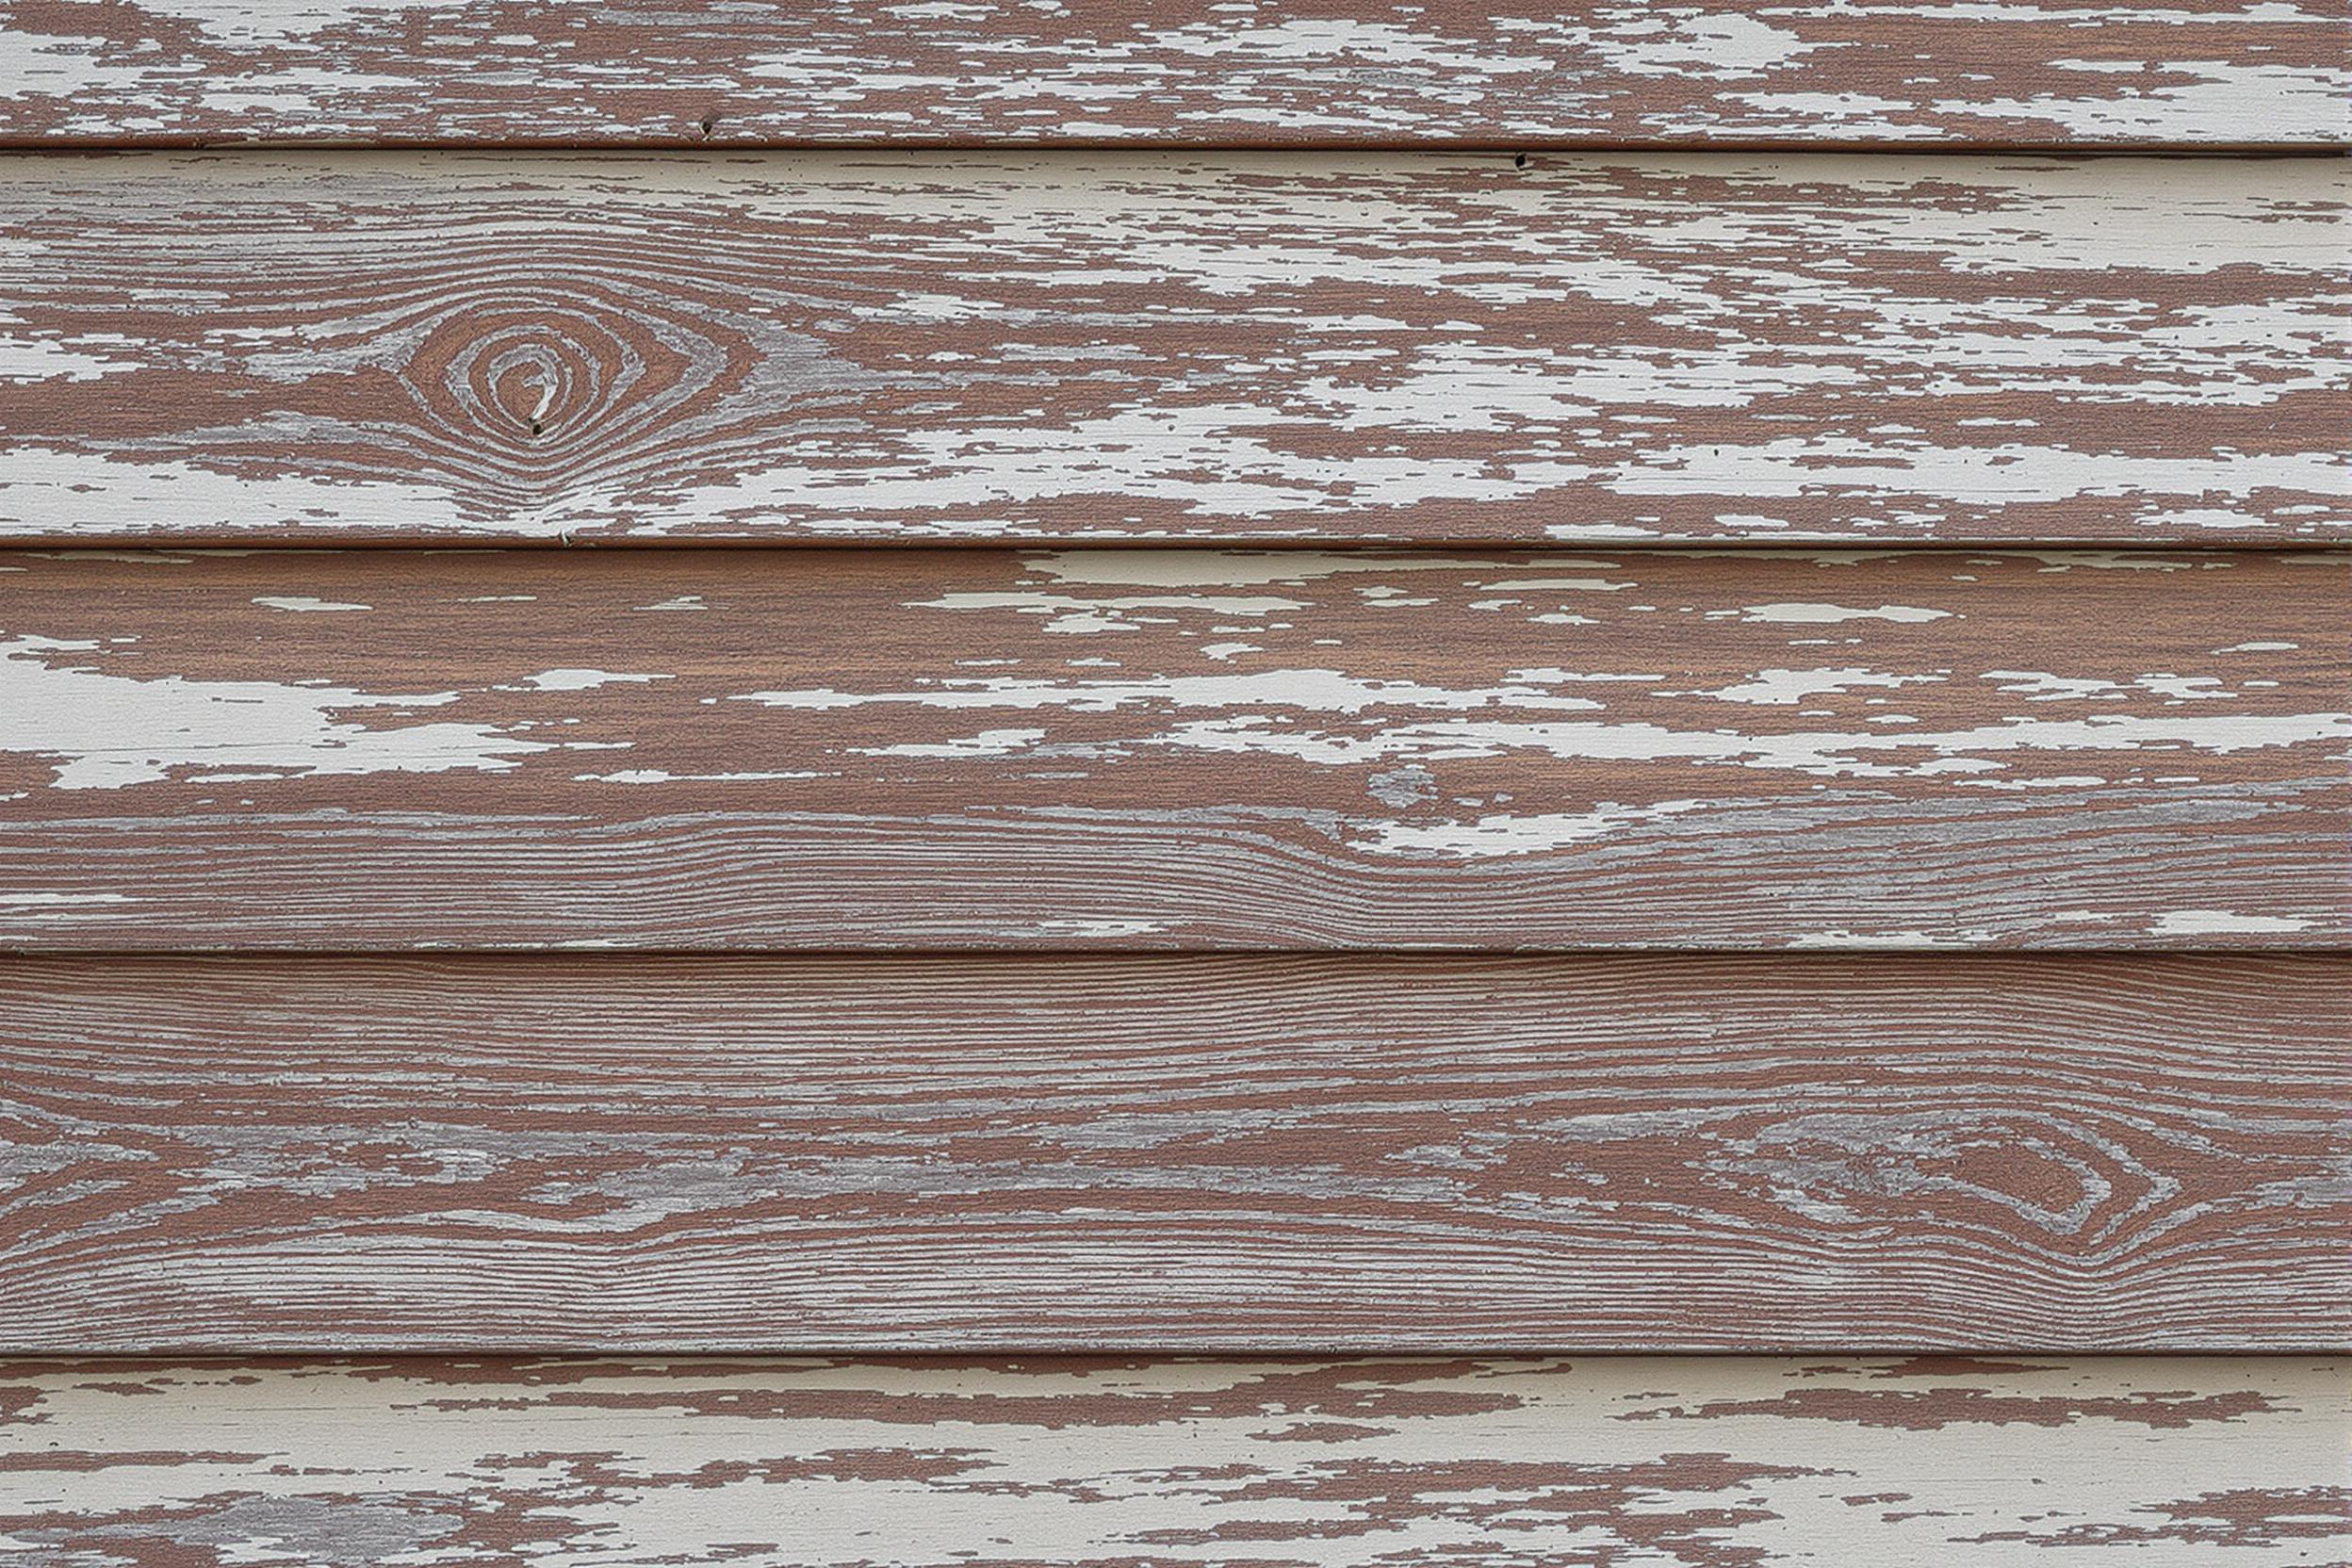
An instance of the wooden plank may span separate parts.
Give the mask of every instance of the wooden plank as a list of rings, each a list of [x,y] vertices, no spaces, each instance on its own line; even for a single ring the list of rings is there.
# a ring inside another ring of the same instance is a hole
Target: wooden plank
[[[1058,155],[980,158],[838,154],[689,160],[415,156],[27,158],[0,166],[0,534],[19,541],[575,539],[1562,542],[1756,540],[2273,543],[2352,538],[2352,176],[2343,161],[1689,156],[1507,157]]]
[[[2352,957],[906,956],[830,958],[22,959],[0,968],[0,1057],[13,1190],[0,1232],[0,1345],[16,1351],[479,1349],[2346,1349],[2352,1331]]]
[[[83,1564],[278,1564],[697,1562],[1095,1568],[1239,1563],[1382,1568],[1400,1562],[1669,1563],[1708,1568],[2060,1562],[2071,1568],[2282,1568],[2342,1561],[2352,1538],[2345,1363],[2302,1359],[1812,1360],[1684,1359],[1195,1363],[1027,1360],[1015,1363],[635,1362],[34,1363],[0,1366],[0,1531],[33,1561]]]
[[[1061,6],[858,7],[854,0],[745,0],[721,7],[620,0],[589,8],[453,0],[426,10],[337,0],[294,8],[257,0],[18,0],[0,63],[0,140],[45,145],[318,140],[463,143],[1085,142],[1327,145],[1461,142],[1524,146],[1630,142],[2077,145],[2344,145],[2352,140],[2352,48],[2341,5],[2246,0],[1999,1],[1959,11],[1918,2],[1825,8],[1781,0],[1706,0],[1672,7],[1262,0]]]
[[[24,947],[1299,947],[2329,946],[2352,938],[2352,695],[2344,652],[2352,554],[1547,553],[1509,555],[856,549],[16,555],[0,561],[8,631],[0,645],[0,939]]]

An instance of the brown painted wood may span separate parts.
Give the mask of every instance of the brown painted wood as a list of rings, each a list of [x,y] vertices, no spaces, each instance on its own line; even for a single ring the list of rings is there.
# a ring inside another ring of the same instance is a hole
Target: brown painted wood
[[[467,143],[1100,142],[1335,145],[1437,141],[1525,146],[1623,141],[2062,145],[2345,144],[2352,139],[2352,48],[2341,6],[2247,0],[2001,1],[1958,10],[1917,2],[1822,8],[1782,0],[1707,0],[1674,6],[1182,0],[1078,6],[956,5],[874,8],[850,0],[764,0],[697,6],[619,0],[583,8],[464,0],[420,8],[328,0],[296,8],[257,0],[15,0],[0,66],[0,140],[38,144],[315,139]]]
[[[1772,540],[2272,543],[2352,538],[2352,204],[2342,161],[1750,156],[1410,157],[1089,155],[962,157],[862,154],[686,159],[359,155],[19,159],[0,166],[0,537],[57,541],[581,539],[1570,542]]]
[[[13,1364],[0,1375],[0,1529],[32,1562],[196,1568],[486,1563],[595,1568],[620,1562],[1102,1568],[1251,1563],[1360,1568],[1438,1561],[1749,1568],[2051,1563],[2066,1568],[2284,1568],[2338,1562],[2352,1546],[2347,1363],[2303,1359],[1879,1360],[1814,1357],[1233,1363],[1086,1361],[821,1363],[719,1361]]]
[[[0,1061],[11,1179],[0,1229],[0,1345],[13,1350],[1077,1348],[2343,1349],[2352,1345],[2352,958],[998,956],[732,959],[476,956],[420,959],[19,959],[0,968]]]
[[[2352,555],[1600,553],[1470,556],[1149,551],[702,551],[16,555],[1,561],[0,939],[22,947],[1298,947],[2331,946],[2352,937],[2352,690],[2345,654]]]

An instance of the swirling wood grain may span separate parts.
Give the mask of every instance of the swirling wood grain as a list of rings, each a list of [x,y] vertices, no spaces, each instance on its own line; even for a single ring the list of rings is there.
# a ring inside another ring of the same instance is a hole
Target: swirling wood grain
[[[1775,1348],[2336,1349],[2352,1346],[2352,960],[2195,957],[927,957],[15,960],[0,967],[0,1064],[8,1167],[0,1183],[0,1347],[57,1351],[586,1348]]]
[[[2298,542],[2352,539],[2352,238],[2340,160],[1775,157],[1457,157],[891,156],[870,153],[696,159],[356,156],[16,160],[0,172],[0,536],[46,541],[795,540],[1756,541]]]

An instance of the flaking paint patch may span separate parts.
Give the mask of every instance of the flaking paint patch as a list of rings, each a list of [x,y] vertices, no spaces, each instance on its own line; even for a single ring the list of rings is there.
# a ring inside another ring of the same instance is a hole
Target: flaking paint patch
[[[10,1508],[5,1527],[38,1552],[282,1553],[327,1568],[415,1556],[528,1554],[552,1567],[723,1558],[754,1568],[874,1561],[926,1568],[975,1560],[1070,1565],[1287,1563],[1369,1568],[1408,1560],[1789,1565],[1821,1561],[2014,1566],[2050,1554],[2096,1568],[2208,1568],[2217,1558],[2280,1565],[2341,1544],[2342,1365],[2319,1360],[2114,1359],[1893,1372],[1888,1362],[1744,1358],[1217,1362],[1049,1358],[929,1364],[640,1358],[631,1360],[36,1364],[7,1369],[27,1402],[26,1480],[70,1499]],[[2179,1428],[2132,1419],[2163,1405],[2184,1413]],[[138,1452],[151,1464],[73,1463]]]
[[[1809,697],[1846,693],[1857,689],[1899,689],[1906,685],[1936,682],[1947,678],[1936,674],[1903,675],[1854,666],[1798,669],[1773,667],[1759,671],[1754,678],[1723,687],[1704,690],[1697,694],[1734,703],[1762,706],[1792,706]]]
[[[619,673],[592,668],[560,668],[542,671],[523,678],[519,685],[531,690],[546,692],[590,691],[615,684],[644,684],[674,678],[666,674]]]
[[[492,726],[445,722],[374,727],[348,715],[361,710],[394,710],[396,716],[457,701],[460,693],[378,694],[347,687],[114,675],[74,657],[99,651],[99,644],[21,635],[0,644],[0,703],[12,716],[0,734],[0,749],[54,760],[56,789],[109,790],[167,779],[181,768],[268,770],[253,776],[504,770],[552,745],[517,737]]]
[[[1338,670],[1307,668],[1225,675],[1165,676],[1140,679],[1083,678],[1047,681],[1014,678],[940,678],[932,688],[920,691],[858,693],[826,688],[744,693],[730,698],[772,707],[828,710],[880,705],[912,705],[943,710],[1065,708],[1081,712],[1106,712],[1126,706],[1164,705],[1177,709],[1263,705],[1288,710],[1354,713],[1372,709],[1396,708],[1441,710],[1505,707],[1550,710],[1597,710],[1602,703],[1524,685],[1459,689],[1400,679],[1364,679]]]
[[[1379,568],[1229,587],[1062,583],[1014,550],[201,553],[163,572],[105,559],[9,558],[9,629],[54,644],[41,662],[93,677],[300,689],[302,769],[231,756],[128,773],[88,758],[64,790],[32,752],[8,758],[10,889],[120,890],[140,902],[97,911],[114,930],[350,932],[349,941],[1024,944],[1050,920],[1152,924],[1137,945],[1750,943],[1919,933],[1997,942],[2252,947],[2332,939],[2351,720],[2324,629],[2343,618],[2344,558],[2246,552],[2123,554],[1853,549],[1425,557],[1364,552]],[[408,730],[458,723],[467,765],[402,782],[377,751],[310,744],[313,724]],[[185,758],[188,743],[160,699],[103,743],[108,757]],[[1299,570],[1274,552],[1178,551],[1152,570],[1190,578]],[[1933,620],[1751,621],[1747,605],[1944,610]],[[1128,601],[1134,629],[1071,638],[1044,625],[1096,599]],[[2192,909],[2310,924],[2175,936],[2161,915]],[[285,615],[252,602],[293,587],[369,615]],[[92,813],[88,780],[135,776],[135,796]],[[1137,551],[1119,551],[1100,575],[1132,578]],[[75,926],[51,923],[27,939],[75,941]],[[704,613],[630,616],[675,598]],[[613,627],[629,627],[630,660],[613,663]],[[2242,641],[2296,645],[2219,655]]]
[[[1872,608],[1854,607],[1824,603],[1785,602],[1744,606],[1743,618],[1758,624],[1833,625],[1860,620],[1880,620],[1903,624],[1918,624],[1950,617],[1952,612],[1929,608],[1883,604]]]
[[[2152,934],[2165,937],[2288,933],[2310,929],[2314,923],[2305,918],[2245,914],[2213,908],[2162,911],[2150,928]]]
[[[1370,854],[1439,858],[1472,858],[1543,853],[1598,839],[1618,838],[1650,824],[1705,808],[1705,801],[1678,800],[1634,808],[1604,803],[1589,813],[1490,814],[1463,822],[1391,822],[1376,824],[1351,841],[1352,846]]]
[[[410,156],[144,160],[25,178],[10,330],[64,344],[118,336],[138,367],[53,387],[58,417],[8,430],[0,524],[46,534],[287,533],[540,538],[601,534],[1055,540],[1796,539],[2270,539],[2331,536],[2348,494],[2338,455],[2290,433],[2342,422],[2341,172],[2278,161],[2251,191],[2216,166],[1978,157],[1913,165],[1835,155],[1572,158],[1505,175],[1493,159],[1101,155],[795,155],[685,166],[640,157],[431,168]],[[259,246],[288,286],[256,293],[245,256]],[[496,360],[517,373],[494,384],[459,371]],[[840,281],[852,251],[881,290]],[[401,390],[391,408],[361,392],[385,376]],[[174,420],[125,416],[147,402],[185,411]]]
[[[1269,615],[1306,609],[1302,601],[1268,596],[1174,595],[1083,597],[1030,592],[963,592],[918,602],[908,607],[963,611],[1008,610],[1016,613],[1044,616],[1042,630],[1066,635],[1135,630],[1147,624],[1165,624],[1176,617],[1168,612],[1260,619]]]
[[[368,611],[373,607],[363,603],[332,601],[308,596],[259,596],[251,601],[265,608],[289,612],[337,612]]]
[[[2203,719],[2103,715],[2079,720],[2017,720],[1955,731],[1741,733],[1675,729],[1649,723],[1429,721],[1352,735],[1279,726],[1272,717],[1250,714],[1180,724],[1152,738],[1152,743],[1229,753],[1259,753],[1338,767],[1405,759],[1460,759],[1531,752],[1564,760],[1625,761],[1688,761],[1860,778],[1896,778],[2000,771],[2003,752],[2114,751],[2169,744],[2216,756],[2352,738],[2352,714],[2312,713]],[[1916,761],[1873,761],[1870,755],[1891,752],[1920,754]]]

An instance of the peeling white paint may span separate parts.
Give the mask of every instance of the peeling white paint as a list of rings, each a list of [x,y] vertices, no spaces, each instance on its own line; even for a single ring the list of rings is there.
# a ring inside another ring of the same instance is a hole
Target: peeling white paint
[[[296,612],[369,612],[373,607],[365,603],[334,601],[304,596],[263,596],[253,597],[251,602],[273,610]]]
[[[1017,613],[1046,616],[1042,631],[1068,635],[1135,631],[1147,625],[1169,623],[1174,615],[1143,613],[1151,610],[1256,619],[1308,608],[1302,601],[1276,597],[1195,595],[1129,596],[1093,598],[1041,592],[954,592],[908,606],[954,611],[1009,610]]]
[[[590,690],[612,684],[643,684],[674,678],[669,675],[612,672],[591,668],[561,668],[543,671],[521,678],[519,685],[535,691],[564,692]]]
[[[1891,605],[1864,608],[1823,603],[1784,602],[1744,606],[1741,618],[1754,623],[1812,625],[1838,624],[1857,620],[1880,620],[1906,624],[1919,624],[1950,617],[1954,612],[1929,608]]]
[[[2226,910],[2205,909],[2185,909],[2164,911],[2148,928],[2151,935],[2161,937],[2290,933],[2311,929],[2316,923],[2308,918],[2244,914]]]
[[[1760,670],[1753,678],[1727,686],[1681,694],[1700,694],[1733,703],[1762,706],[1792,706],[1808,697],[1843,693],[1858,689],[1893,689],[1914,684],[1937,683],[1945,678],[1934,675],[1899,675],[1854,666],[1795,669],[1775,667]]]
[[[506,770],[550,744],[516,737],[492,726],[449,722],[372,725],[348,715],[357,710],[432,709],[459,700],[455,692],[392,694],[343,687],[113,675],[74,656],[96,653],[100,645],[21,635],[0,644],[0,710],[9,715],[0,733],[0,749],[54,760],[57,789],[114,789],[169,778],[179,768],[268,770],[262,776]]]
[[[1375,823],[1350,838],[1351,846],[1369,853],[1407,857],[1471,859],[1554,851],[1576,843],[1622,834],[1658,821],[1707,808],[1711,803],[1696,800],[1673,800],[1641,808],[1604,803],[1586,812],[1483,815],[1467,822],[1398,821]]]
[[[1106,712],[1130,705],[1211,708],[1255,707],[1352,713],[1374,708],[1456,710],[1507,707],[1561,710],[1598,710],[1600,703],[1521,685],[1456,689],[1406,680],[1363,678],[1324,667],[1229,674],[1118,679],[1034,680],[1018,678],[957,678],[941,679],[926,690],[860,693],[826,688],[750,692],[730,698],[781,708],[839,709],[903,703],[940,710],[1066,708],[1078,712]]]

